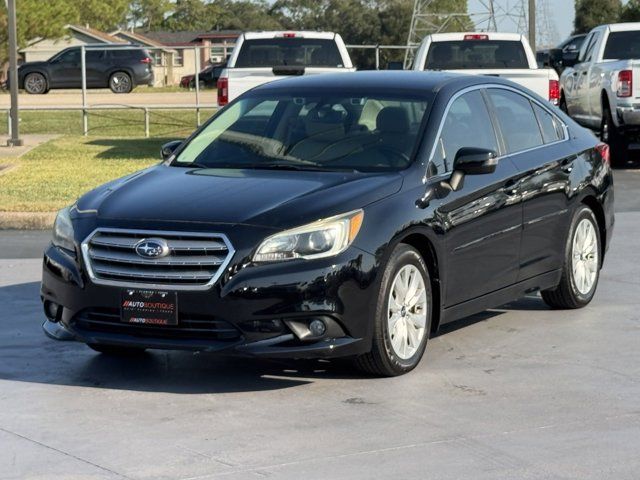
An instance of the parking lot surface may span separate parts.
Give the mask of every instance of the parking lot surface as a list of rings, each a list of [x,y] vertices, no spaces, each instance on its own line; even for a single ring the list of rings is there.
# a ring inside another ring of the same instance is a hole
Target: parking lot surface
[[[616,171],[617,227],[593,303],[581,311],[550,311],[536,295],[446,326],[429,344],[425,358],[415,371],[400,378],[382,379],[364,377],[338,363],[266,362],[201,354],[153,351],[139,358],[115,359],[97,354],[80,343],[51,341],[39,330],[43,317],[38,296],[41,250],[48,240],[48,233],[0,232],[0,479],[239,479],[256,478],[313,479],[370,478],[497,479],[637,479],[640,468],[640,253],[636,245],[640,234],[640,170]]]

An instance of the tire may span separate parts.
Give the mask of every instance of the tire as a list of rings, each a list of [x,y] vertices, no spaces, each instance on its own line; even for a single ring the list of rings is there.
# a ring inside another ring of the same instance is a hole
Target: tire
[[[119,71],[112,74],[109,79],[109,87],[113,93],[119,94],[130,93],[133,88],[133,83],[131,77],[128,73]]]
[[[590,303],[597,288],[600,271],[602,254],[600,232],[597,221],[594,214],[590,208],[583,206],[574,213],[565,247],[564,259],[560,283],[555,288],[542,291],[541,295],[546,304],[555,309],[574,309],[581,308]],[[580,246],[580,236],[587,233],[582,228],[590,228],[589,239],[585,239],[585,243]],[[585,276],[581,276],[580,271]]]
[[[24,88],[27,93],[32,94],[43,94],[47,93],[49,89],[47,80],[43,74],[37,72],[33,72],[26,75],[24,82]]]
[[[429,273],[426,264],[417,250],[407,244],[399,244],[392,252],[383,272],[379,290],[374,321],[374,327],[371,351],[355,359],[355,363],[358,368],[368,373],[378,376],[396,376],[409,372],[417,366],[425,351],[431,327],[432,309],[432,293]],[[417,285],[416,293],[405,298],[400,306],[394,302],[403,286],[410,289]],[[423,295],[417,295],[421,286]],[[396,328],[390,327],[395,322]]]
[[[145,352],[145,348],[139,347],[128,347],[111,345],[99,344],[88,344],[89,347],[94,350],[103,354],[111,356],[131,356],[140,355]]]
[[[624,166],[628,160],[628,149],[629,145],[627,140],[614,125],[611,110],[609,106],[605,105],[603,108],[603,117],[601,121],[600,137],[603,142],[608,144],[610,148],[610,152],[611,164],[614,166]]]
[[[561,96],[559,107],[561,111],[568,115],[568,108],[566,102],[566,100],[563,93]]]

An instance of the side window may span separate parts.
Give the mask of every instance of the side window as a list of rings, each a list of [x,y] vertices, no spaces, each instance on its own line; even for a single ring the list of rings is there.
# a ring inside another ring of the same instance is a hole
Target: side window
[[[80,61],[80,50],[76,48],[68,51],[62,54],[57,60],[61,63],[76,63]]]
[[[88,50],[90,51],[86,51],[86,61],[89,62],[99,62],[103,60],[105,51],[103,50]]]
[[[534,111],[541,129],[544,143],[552,143],[564,139],[564,133],[561,124],[557,118],[546,110],[535,103],[533,105]]]
[[[526,97],[511,91],[503,89],[492,88],[488,90],[491,100],[494,105],[499,125],[505,141],[508,153],[514,153],[544,144],[540,129],[530,102]]]
[[[599,32],[594,33],[594,34],[590,43],[589,50],[586,52],[585,57],[585,61],[587,62],[591,61],[595,53],[595,47],[598,42],[600,36]]]
[[[578,63],[584,62],[587,54],[592,45],[592,41],[594,37],[593,33],[587,36],[583,44],[578,57]]]
[[[437,141],[435,152],[431,161],[430,170],[430,175],[438,175],[452,170],[454,159],[459,149],[465,147],[477,147],[498,150],[497,141],[491,120],[481,93],[477,90],[461,95],[452,103],[446,115],[442,131]]]

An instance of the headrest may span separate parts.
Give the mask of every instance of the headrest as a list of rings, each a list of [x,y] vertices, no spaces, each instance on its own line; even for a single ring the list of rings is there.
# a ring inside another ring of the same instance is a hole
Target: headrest
[[[305,118],[305,130],[308,137],[313,137],[313,139],[329,139],[340,138],[345,135],[345,128],[342,113],[328,108],[314,108],[308,112]]]
[[[390,106],[382,109],[378,114],[376,121],[377,130],[383,133],[408,133],[410,128],[409,118],[406,110],[402,107],[394,107]]]

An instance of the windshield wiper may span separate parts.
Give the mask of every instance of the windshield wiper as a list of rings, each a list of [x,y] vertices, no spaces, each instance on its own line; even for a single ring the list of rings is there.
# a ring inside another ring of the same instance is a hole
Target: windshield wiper
[[[171,166],[175,166],[187,168],[199,168],[203,169],[212,168],[211,166],[196,162],[191,162],[187,163],[175,162],[177,163],[172,163]]]

